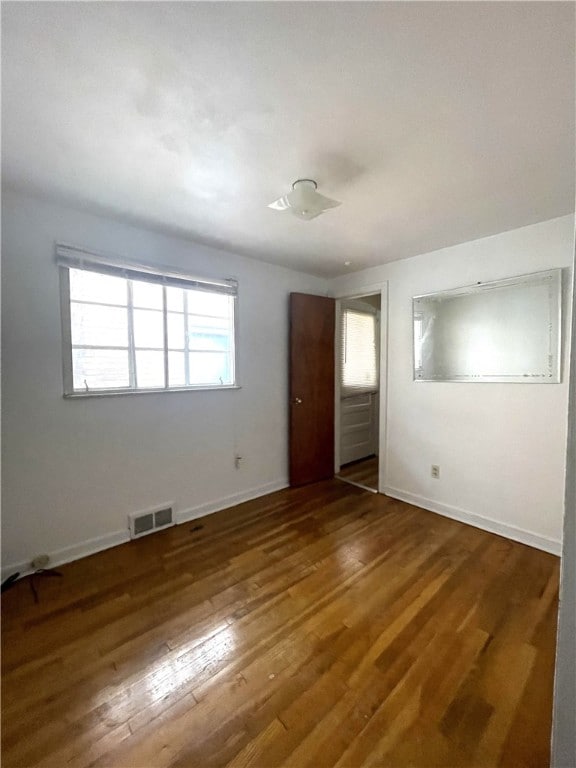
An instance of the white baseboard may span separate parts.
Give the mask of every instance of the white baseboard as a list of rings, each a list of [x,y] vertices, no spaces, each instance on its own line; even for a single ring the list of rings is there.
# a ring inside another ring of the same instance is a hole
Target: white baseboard
[[[447,505],[403,490],[385,486],[383,492],[387,495],[430,511],[559,556],[561,552],[561,541],[542,536],[538,534],[485,517],[451,505]],[[287,479],[281,479],[184,510],[176,511],[176,523],[181,524],[286,488],[289,484]],[[90,539],[50,553],[50,567],[56,567],[121,544],[130,540],[129,531],[126,529]],[[1,567],[1,580],[18,571],[22,577],[32,572],[29,560]]]
[[[181,524],[262,496],[285,488],[289,485],[287,479],[282,479],[210,502],[205,503],[186,510],[177,511],[175,516],[176,524]],[[84,541],[62,549],[48,553],[50,557],[50,567],[56,567],[124,543],[130,540],[129,530],[125,529]],[[1,567],[1,581],[18,571],[21,577],[31,573],[30,560]]]
[[[50,561],[49,567],[53,568],[118,545],[126,542],[130,540],[129,531],[126,529],[90,539],[68,547],[49,553]],[[3,580],[11,574],[15,572],[19,572],[21,577],[29,574],[33,572],[30,566],[30,561],[26,561],[8,566],[3,566],[1,571]]]
[[[389,496],[438,514],[473,526],[544,551],[560,556],[562,546],[561,541],[543,536],[527,530],[523,529],[450,505],[445,504],[396,488],[385,486],[383,492]]]
[[[181,524],[222,510],[286,488],[289,484],[287,479],[284,479],[275,481],[250,489],[190,508],[185,510],[181,510],[176,513],[176,523]]]

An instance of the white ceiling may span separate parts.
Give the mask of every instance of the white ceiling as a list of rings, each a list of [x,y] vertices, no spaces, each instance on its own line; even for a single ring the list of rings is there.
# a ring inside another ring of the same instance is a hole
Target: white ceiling
[[[398,2],[245,3],[3,2],[3,175],[6,183],[274,263],[323,275],[334,275],[413,255],[569,213],[574,209],[574,3],[544,2]],[[268,209],[266,204],[285,193],[299,176],[317,179],[320,192],[343,201],[343,205],[308,223]]]

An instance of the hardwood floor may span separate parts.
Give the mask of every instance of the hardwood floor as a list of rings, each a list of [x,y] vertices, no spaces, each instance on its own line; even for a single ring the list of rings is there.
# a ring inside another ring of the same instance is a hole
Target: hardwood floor
[[[39,604],[35,604],[27,580],[3,595],[3,766],[86,766],[204,768],[211,766],[411,767],[543,768],[548,765],[559,562],[555,557],[394,500],[335,481],[283,491],[61,567],[64,578],[38,580]]]
[[[350,463],[341,467],[338,476],[342,479],[358,483],[374,490],[378,490],[378,481],[379,463],[377,455],[371,457]]]

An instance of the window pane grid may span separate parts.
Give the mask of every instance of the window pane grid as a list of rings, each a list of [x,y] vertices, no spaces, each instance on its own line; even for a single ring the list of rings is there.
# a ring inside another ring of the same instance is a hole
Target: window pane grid
[[[137,388],[136,369],[136,358],[134,344],[134,323],[133,312],[132,289],[132,280],[127,280],[128,292],[128,308],[129,330],[129,363],[130,385],[133,389]]]
[[[78,344],[73,344],[72,347],[73,350],[78,349],[104,349],[113,350],[128,351],[129,348],[128,345],[124,346],[106,345],[100,345]]]
[[[163,316],[162,320],[163,324],[163,340],[164,346],[163,363],[164,379],[165,387],[169,388],[170,384],[168,346],[168,330],[167,307],[167,301],[166,286],[162,286],[162,310]]]
[[[230,314],[228,313],[215,315],[215,314],[193,312],[191,311],[186,312],[179,310],[168,308],[168,312],[171,314],[178,315],[183,316],[181,315],[187,314],[192,317],[199,317],[204,319],[217,320],[223,320],[230,321]],[[146,306],[142,308],[148,309]],[[160,309],[155,311],[161,311]],[[113,306],[118,306],[116,305],[110,305]]]
[[[84,302],[109,304],[115,306],[126,306],[127,300],[127,281],[122,278],[76,269],[70,269],[70,299]]]
[[[184,343],[185,347],[184,364],[184,373],[186,385],[190,387],[190,359],[188,339],[189,339],[189,332],[188,297],[188,293],[184,291],[183,303],[184,313]]]
[[[195,317],[220,320],[224,320],[229,321],[229,314],[223,314],[215,315],[206,313],[202,313],[188,312],[190,317]]]
[[[123,308],[127,307],[126,303],[122,304],[109,302],[94,301],[79,299],[70,299],[70,305],[79,305],[98,306],[102,307]]]
[[[68,300],[71,311],[71,337],[68,341],[71,358],[71,392],[163,390],[193,388],[208,386],[234,386],[234,297],[206,292],[150,285],[131,279],[113,278],[113,283],[99,279],[107,276],[70,267]]]
[[[230,350],[226,349],[208,350],[200,348],[196,349],[194,348],[190,348],[189,351],[190,352],[209,355],[212,354],[229,354]]]

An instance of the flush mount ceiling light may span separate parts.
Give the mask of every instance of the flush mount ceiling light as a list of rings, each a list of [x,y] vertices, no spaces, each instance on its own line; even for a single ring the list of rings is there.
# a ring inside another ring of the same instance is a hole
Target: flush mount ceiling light
[[[313,219],[328,210],[342,204],[338,201],[328,198],[317,192],[317,184],[314,180],[308,179],[299,179],[293,183],[291,192],[268,205],[269,208],[280,211],[289,211],[298,218],[305,220]]]

